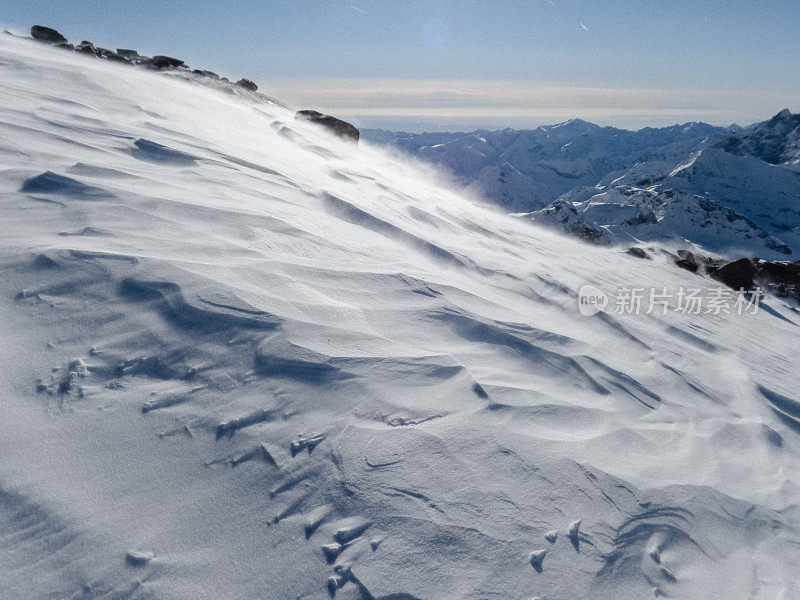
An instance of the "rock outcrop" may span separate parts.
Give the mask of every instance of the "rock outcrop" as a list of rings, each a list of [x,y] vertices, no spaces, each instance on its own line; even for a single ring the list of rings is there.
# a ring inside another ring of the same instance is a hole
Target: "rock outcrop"
[[[249,91],[256,92],[258,88],[257,84],[250,80],[245,78],[242,78],[236,82],[237,85]]]
[[[81,43],[75,46],[75,51],[90,54],[96,56],[98,55],[97,50],[93,43],[92,43],[84,39]]]
[[[710,277],[737,291],[743,290],[750,291],[757,287],[778,297],[793,298],[800,301],[800,261],[769,261],[753,257],[746,257],[733,261],[713,258],[681,249],[675,254],[656,247],[631,247],[625,252],[638,258],[651,259],[662,256],[675,265],[697,274]]]
[[[301,110],[296,113],[295,120],[306,120],[320,125],[324,127],[334,134],[344,139],[350,140],[358,143],[360,136],[360,132],[356,127],[349,123],[332,116],[323,114],[314,110]]]
[[[169,72],[189,80],[226,93],[236,95],[243,95],[245,90],[255,95],[255,99],[280,105],[277,101],[258,92],[258,85],[250,79],[242,78],[234,83],[225,77],[221,77],[212,71],[200,69],[191,69],[183,60],[165,55],[156,55],[152,57],[139,54],[138,50],[119,48],[115,51],[97,46],[90,41],[84,40],[76,45],[70,44],[66,38],[54,29],[37,25],[31,28],[31,36],[38,40],[52,45],[107,60]],[[332,117],[316,113],[320,118],[320,122],[344,137],[359,140],[359,131],[351,125]]]
[[[116,52],[119,55],[131,61],[134,61],[140,58],[138,51],[130,49],[120,49],[118,48]]]
[[[56,30],[42,26],[36,25],[31,27],[31,31],[30,32],[32,37],[40,41],[52,44],[67,44],[68,40]]]
[[[166,69],[183,67],[185,64],[183,60],[163,55],[157,55],[142,63],[148,66],[159,69]]]
[[[516,213],[515,216],[533,221],[543,226],[570,234],[592,244],[601,245],[612,244],[613,236],[606,230],[594,222],[588,221],[578,212],[573,204],[565,200],[557,200],[542,210],[529,213]]]
[[[748,258],[741,258],[741,259],[728,263],[710,272],[710,276],[731,288],[735,290],[743,290],[748,291],[754,287],[755,271],[752,260]]]

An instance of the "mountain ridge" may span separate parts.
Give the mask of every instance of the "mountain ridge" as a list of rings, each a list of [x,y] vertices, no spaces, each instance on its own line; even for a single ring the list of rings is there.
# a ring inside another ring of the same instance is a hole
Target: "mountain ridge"
[[[796,175],[800,168],[800,117],[785,109],[769,120],[743,128],[723,128],[695,122],[661,128],[644,128],[635,132],[599,126],[578,119],[530,130],[479,131],[463,134],[397,134],[366,132],[366,138],[394,147],[449,169],[456,181],[482,194],[508,211],[597,243],[624,244],[638,241],[663,243],[673,248],[694,248],[727,256],[756,255],[777,260],[800,254],[800,189]]]

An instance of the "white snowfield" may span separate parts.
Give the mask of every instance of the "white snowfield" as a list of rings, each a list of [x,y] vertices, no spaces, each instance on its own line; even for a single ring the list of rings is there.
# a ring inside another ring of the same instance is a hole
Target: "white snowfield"
[[[578,314],[577,291],[588,282],[612,295],[618,288],[712,288],[717,283],[664,263],[590,246],[502,214],[459,192],[444,188],[432,171],[372,148],[341,143],[277,105],[252,103],[172,76],[92,59],[0,33],[0,215],[0,362],[0,597],[11,599],[418,599],[800,599],[800,401],[800,314],[770,296],[754,314]]]

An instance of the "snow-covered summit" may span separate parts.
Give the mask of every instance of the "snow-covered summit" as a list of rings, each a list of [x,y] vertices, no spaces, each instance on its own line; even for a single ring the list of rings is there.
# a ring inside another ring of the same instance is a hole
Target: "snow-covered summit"
[[[0,150],[3,235],[0,239],[1,404],[0,435],[0,595],[11,598],[246,599],[605,599],[657,597],[761,600],[798,597],[800,410],[796,393],[798,312],[768,295],[755,315],[720,311],[681,313],[674,294],[663,308],[580,317],[578,295],[587,284],[613,298],[622,290],[694,288],[711,297],[714,282],[668,264],[582,243],[501,213],[461,190],[450,189],[432,169],[368,146],[343,143],[279,105],[224,93],[173,77],[59,51],[7,34],[0,34]]]
[[[726,134],[716,143],[717,147],[731,154],[753,156],[771,164],[796,166],[800,164],[800,114],[792,114],[789,109],[784,109],[769,120],[758,124],[753,127]]]
[[[564,229],[551,219],[552,209],[568,201],[580,219],[590,227],[602,229],[609,233],[603,240],[624,244],[633,241],[662,242],[674,248],[697,248],[735,258],[746,254],[781,260],[797,257],[800,252],[800,172],[796,168],[796,148],[800,116],[783,111],[771,119],[752,127],[710,138],[678,160],[641,162],[621,172],[611,172],[594,185],[575,188],[544,209],[530,213],[527,218]]]

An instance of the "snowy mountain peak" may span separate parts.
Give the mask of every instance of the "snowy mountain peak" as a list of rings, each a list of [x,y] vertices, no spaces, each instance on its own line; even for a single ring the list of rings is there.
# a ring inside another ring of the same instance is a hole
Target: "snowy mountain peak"
[[[771,164],[786,164],[793,165],[800,161],[800,114],[793,114],[788,109],[784,109],[772,118],[749,128],[725,135],[717,142],[716,146],[725,151],[738,156],[753,156]]]
[[[792,119],[794,116],[788,108],[785,108],[773,117],[770,121],[773,122]]]
[[[602,127],[577,118],[560,124],[529,130],[484,131],[469,133],[397,133],[393,136],[382,130],[362,131],[363,139],[403,150],[446,169],[459,184],[469,186],[509,211],[526,212],[541,208],[565,193],[577,187],[594,185],[609,173],[622,171],[638,163],[657,161],[677,163],[710,136],[723,132],[721,128],[701,123],[660,128],[646,128],[635,132],[609,127]],[[514,177],[505,177],[503,165],[507,163],[516,171]]]
[[[577,119],[531,131],[481,132],[482,145],[470,134],[398,134],[393,138],[385,132],[366,135],[379,143],[396,146],[449,169],[458,182],[489,198],[510,212],[527,214],[529,219],[600,243],[625,243],[633,239],[662,242],[677,248],[699,247],[734,258],[743,254],[775,259],[800,255],[800,116],[784,110],[773,118],[745,129],[721,128],[695,121],[663,128],[647,128],[634,132],[594,125]],[[664,200],[654,212],[650,195]],[[562,199],[574,206],[570,211]],[[630,189],[643,190],[631,195]],[[646,216],[659,215],[654,221]]]
[[[566,121],[550,126],[545,126],[546,129],[551,131],[557,129],[563,129],[575,131],[591,131],[601,129],[599,125],[589,122],[579,118],[573,118]]]

